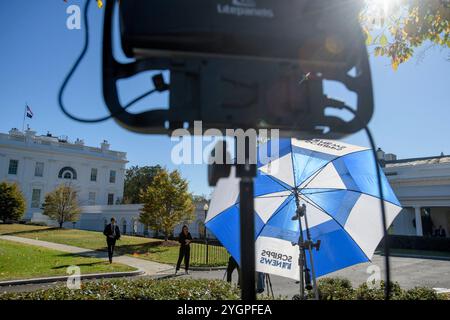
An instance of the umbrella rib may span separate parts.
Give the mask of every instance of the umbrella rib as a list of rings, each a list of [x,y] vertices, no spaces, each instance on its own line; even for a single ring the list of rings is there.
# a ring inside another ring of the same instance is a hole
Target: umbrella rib
[[[282,184],[273,177],[271,175],[263,173],[265,174],[265,175],[278,184],[288,191],[293,191],[291,190]]]
[[[293,195],[289,195],[288,197],[281,206],[277,208],[274,212],[264,224],[265,225],[267,225],[271,219],[289,204],[292,199],[289,200],[289,196],[290,197]],[[265,228],[262,228],[260,232],[259,232],[257,236],[259,236],[262,231]]]
[[[307,166],[308,166],[309,163],[312,158],[312,154],[315,152],[313,151],[310,156],[309,156],[307,161],[304,167],[303,168],[303,169],[300,176],[301,177],[305,171]],[[293,160],[293,153],[291,148],[292,158],[292,159]],[[294,165],[294,162],[292,161],[293,162]]]
[[[312,200],[308,198],[312,203],[310,204],[314,203],[313,207],[314,206],[318,209],[325,213],[327,215],[341,227],[344,232],[348,235],[360,250],[368,260],[369,262],[373,262],[361,248],[355,240],[349,233],[342,224],[338,221],[330,214],[320,206],[317,204]],[[306,200],[305,200],[305,201],[309,202]]]
[[[310,199],[305,196],[306,197],[302,197],[303,194],[300,194],[300,198],[304,200],[306,202],[310,204],[317,209],[321,211],[322,211],[326,212],[323,209]],[[328,213],[327,214],[328,216]]]
[[[277,198],[288,197],[294,193],[291,192],[290,194],[286,195],[270,196],[260,196],[254,198],[256,199],[262,199],[273,198]]]
[[[317,176],[329,163],[330,163],[332,162],[328,162],[328,163],[320,168],[314,173],[309,177],[308,176],[309,181],[302,189],[306,188]]]
[[[336,161],[337,160],[347,156],[351,154],[359,153],[362,152],[369,151],[372,149],[362,149],[364,150],[359,150],[348,153],[343,155],[337,156],[333,159],[329,161],[308,177],[306,178],[310,180],[306,186],[305,187],[315,178],[314,176],[321,172],[327,165]],[[312,177],[314,178],[311,178]]]
[[[362,191],[350,189],[343,189],[331,188],[327,188],[328,190],[313,192],[313,194],[319,194],[331,192],[342,191],[348,191],[362,194],[379,199],[380,199],[380,197],[373,195],[367,193]],[[382,200],[396,206],[400,206],[399,205],[391,201],[384,198]],[[300,190],[300,193],[306,196],[309,194],[303,193]],[[304,188],[300,189],[303,190]]]

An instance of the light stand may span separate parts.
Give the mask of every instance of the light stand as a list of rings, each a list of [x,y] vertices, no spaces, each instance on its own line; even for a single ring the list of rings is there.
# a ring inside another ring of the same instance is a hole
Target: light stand
[[[229,177],[231,170],[231,166],[235,166],[236,170],[236,177],[240,178],[240,207],[240,266],[239,270],[240,274],[240,280],[241,296],[242,300],[252,301],[256,301],[256,294],[255,275],[256,271],[255,264],[255,238],[254,215],[254,179],[257,174],[257,169],[256,164],[251,164],[250,150],[256,149],[257,143],[256,138],[252,138],[244,139],[244,163],[229,164],[228,159],[229,155],[226,151],[226,141],[218,142],[210,155],[215,158],[216,153],[224,156],[222,164],[213,163],[208,166],[208,180],[210,186],[215,186],[220,178]],[[237,138],[235,140],[236,155],[238,154],[237,145]]]
[[[273,299],[274,297],[274,296],[271,280],[270,275],[266,273],[265,275],[265,279],[267,291],[267,295],[269,296],[271,295]]]
[[[307,217],[305,204],[302,205],[302,206],[304,214],[305,224],[307,236],[307,242],[306,242],[309,253],[311,269],[312,274],[313,288],[316,301],[317,300],[319,300],[319,296],[315,271],[312,249],[314,248],[318,251],[319,250],[321,241],[319,240],[315,243],[312,242],[312,239],[310,233]]]
[[[315,243],[312,241],[307,220],[306,209],[306,205],[302,204],[300,207],[299,192],[297,188],[294,191],[296,206],[296,215],[292,217],[292,220],[298,220],[299,226],[299,238],[297,244],[299,247],[299,257],[298,261],[299,265],[300,287],[300,300],[304,300],[307,298],[305,294],[305,288],[309,290],[313,289],[314,291],[315,299],[318,300],[319,298],[312,251],[313,247],[318,251],[320,247],[320,239]],[[311,276],[310,271],[306,263],[306,248],[309,253],[312,276],[313,285],[311,285]],[[304,216],[307,240],[305,242],[303,231],[301,219]]]
[[[299,247],[299,257],[298,262],[299,266],[300,288],[300,300],[304,300],[306,299],[305,292],[305,286],[304,269],[306,266],[304,243],[303,230],[301,220],[301,210],[299,204],[299,200],[297,195],[295,199],[296,203],[296,208],[297,206],[296,215],[291,219],[296,220],[298,220],[299,226],[299,232],[300,232],[297,244]]]
[[[205,260],[206,258],[206,264],[208,264],[209,258],[209,252],[208,239],[207,234],[206,223],[207,213],[209,209],[208,203],[205,203],[204,208],[203,206],[205,216],[204,225],[203,224],[204,237],[206,248],[206,255]]]
[[[256,164],[250,164],[250,148],[256,148],[256,139],[245,139],[244,153],[245,157],[244,164],[236,164],[236,177],[241,177],[240,186],[240,264],[241,286],[241,296],[242,300],[252,301],[256,301],[255,274],[256,270],[255,263],[255,243],[254,210],[254,179],[257,174]],[[237,152],[237,140],[235,143]]]

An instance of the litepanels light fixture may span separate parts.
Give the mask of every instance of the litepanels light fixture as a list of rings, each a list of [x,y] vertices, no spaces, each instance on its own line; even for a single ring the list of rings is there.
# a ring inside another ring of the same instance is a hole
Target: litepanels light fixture
[[[364,36],[358,21],[362,1],[334,0],[129,0],[119,2],[122,47],[127,56],[135,58],[136,62],[129,64],[119,64],[112,55],[111,33],[112,15],[115,1],[108,0],[106,4],[103,54],[104,94],[108,107],[118,123],[131,130],[146,133],[167,133],[186,124],[191,128],[195,120],[203,120],[203,128],[256,128],[278,128],[285,136],[338,138],[358,131],[368,123],[373,113],[372,86]],[[171,73],[169,109],[150,110],[136,115],[123,111],[118,99],[116,80],[132,76],[140,71],[168,69]],[[327,116],[324,110],[329,107],[340,108],[344,103],[330,99],[323,94],[323,83],[325,79],[339,81],[357,95],[356,117],[348,122],[336,116]]]

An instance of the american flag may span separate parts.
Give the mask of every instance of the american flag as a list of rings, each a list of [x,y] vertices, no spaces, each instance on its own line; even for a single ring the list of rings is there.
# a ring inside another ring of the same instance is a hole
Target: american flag
[[[32,118],[33,117],[33,113],[29,106],[27,104],[26,106],[26,115],[28,118]]]

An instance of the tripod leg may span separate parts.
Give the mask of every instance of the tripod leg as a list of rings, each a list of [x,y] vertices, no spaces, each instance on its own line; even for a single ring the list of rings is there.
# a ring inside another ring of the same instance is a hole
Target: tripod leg
[[[313,289],[316,301],[317,300],[319,300],[319,296],[317,282],[315,273],[314,264],[312,253],[312,250],[313,249],[309,248],[309,252],[311,268],[312,273]]]
[[[268,287],[267,285],[268,291],[268,296],[269,294],[269,290],[270,288],[270,292],[272,296],[273,299],[274,297],[274,295],[272,285],[270,276],[267,273],[267,277]]]

